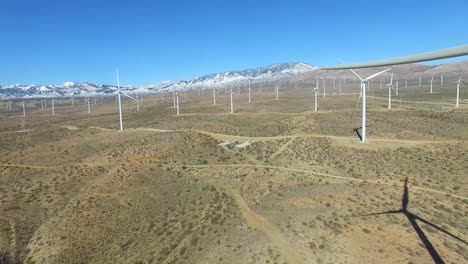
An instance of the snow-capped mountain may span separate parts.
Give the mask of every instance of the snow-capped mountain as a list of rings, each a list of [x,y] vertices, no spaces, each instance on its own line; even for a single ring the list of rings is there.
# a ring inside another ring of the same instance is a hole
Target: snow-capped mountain
[[[280,64],[274,64],[269,66],[239,71],[233,71],[207,75],[187,81],[169,81],[154,85],[149,86],[149,88],[153,88],[159,91],[187,90],[191,89],[210,88],[221,88],[227,85],[233,85],[244,84],[248,82],[255,83],[266,81],[271,81],[294,76],[300,73],[316,70],[319,68],[318,67],[309,65],[302,63],[282,63]]]
[[[298,74],[318,69],[318,67],[313,66],[302,63],[281,63],[259,68],[251,69],[240,71],[234,71],[207,75],[190,80],[182,81],[170,81],[162,82],[158,84],[141,87],[121,87],[122,91],[133,93],[137,92],[142,94],[155,93],[164,91],[185,90],[207,88],[221,88],[227,85],[233,85],[244,84],[249,81],[255,83],[272,80],[278,80],[283,78],[292,77]],[[86,82],[66,82],[62,85],[23,85],[19,84],[11,85],[0,85],[0,99],[25,98],[29,98],[69,96],[104,96],[116,94],[117,88],[115,85],[98,85]]]

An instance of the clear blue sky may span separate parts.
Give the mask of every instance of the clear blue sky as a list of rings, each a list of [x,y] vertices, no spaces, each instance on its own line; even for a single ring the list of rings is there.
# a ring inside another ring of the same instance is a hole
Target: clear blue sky
[[[94,0],[1,0],[0,5],[0,84],[60,84],[66,81],[84,81],[109,84],[115,83],[115,66],[119,65],[122,83],[139,85],[169,80],[188,79],[206,74],[268,65],[273,63],[294,61],[323,66],[337,63],[336,57],[340,57],[348,63],[406,55],[456,46],[468,43],[468,0],[390,1],[293,1],[247,1],[243,0],[231,1],[130,0],[126,1]]]

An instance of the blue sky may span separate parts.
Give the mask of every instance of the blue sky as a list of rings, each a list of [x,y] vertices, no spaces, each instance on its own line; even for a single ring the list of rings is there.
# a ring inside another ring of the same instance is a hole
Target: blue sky
[[[169,80],[189,79],[211,73],[258,67],[280,62],[303,62],[320,66],[336,64],[338,56],[348,63],[400,56],[468,44],[468,0],[426,1],[294,1],[248,1],[242,0],[234,1],[212,0],[189,1],[171,0],[163,1],[135,0],[131,1],[89,0],[1,0],[0,5],[0,84],[60,84],[66,81],[84,81],[109,84],[115,83],[115,67],[119,66],[122,84],[140,85]]]

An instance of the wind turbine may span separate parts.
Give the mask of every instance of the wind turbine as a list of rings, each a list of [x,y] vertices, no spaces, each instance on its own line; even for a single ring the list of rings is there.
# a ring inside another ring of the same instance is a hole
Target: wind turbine
[[[140,94],[136,93],[136,98],[137,112],[139,112],[140,108],[139,99],[139,95]]]
[[[442,87],[443,83],[443,75],[441,75],[440,78],[440,84]]]
[[[213,89],[213,105],[216,105],[216,92],[214,86]]]
[[[341,95],[342,91],[342,82],[340,78],[339,80],[339,92]]]
[[[314,89],[314,95],[315,99],[314,108],[314,112],[317,112],[318,110],[318,100],[317,100],[319,85],[319,79],[317,76],[316,87]]]
[[[422,75],[420,75],[419,80],[418,88],[419,87],[421,87],[421,83]]]
[[[88,109],[88,114],[92,113],[91,112],[90,103],[90,98],[88,97],[86,98]]]
[[[276,100],[279,100],[279,86],[276,86]]]
[[[460,86],[464,86],[462,82],[461,81],[463,74],[462,74],[459,79],[456,83],[457,83],[457,91],[456,95],[457,93],[456,100],[456,107],[458,110],[459,106],[459,98],[460,90]]]
[[[122,110],[122,106],[121,95],[123,95],[133,100],[139,102],[136,99],[122,92],[121,92],[119,79],[119,75],[118,68],[117,69],[117,76],[118,92],[117,96],[119,109],[119,115],[120,131],[123,131],[123,125]]]
[[[368,77],[364,79],[357,74],[354,70],[350,69],[351,73],[357,77],[360,81],[361,85],[362,97],[362,131],[361,142],[364,143],[366,142],[366,83],[373,78],[381,74],[390,70],[392,69],[390,68],[387,69],[382,71]]]
[[[392,95],[391,91],[393,90],[393,71],[391,74],[391,78],[390,83],[386,86],[388,86],[388,110],[391,111],[391,99]]]
[[[234,109],[233,102],[233,95],[232,86],[230,89],[230,113],[233,113]]]
[[[323,82],[323,98],[327,97],[326,96],[326,86],[327,78],[325,78]]]
[[[430,83],[430,93],[433,93],[433,84],[434,74],[433,72],[432,77]]]
[[[23,99],[22,101],[23,115],[24,118],[26,116],[25,105]]]
[[[179,101],[178,92],[177,91],[175,92],[176,98],[176,105],[177,111],[176,109],[176,113],[178,116],[180,112],[179,111]]]
[[[400,81],[396,80],[395,89],[395,95],[398,96],[399,90],[399,82]]]
[[[52,105],[52,115],[55,115],[55,91],[53,92]]]

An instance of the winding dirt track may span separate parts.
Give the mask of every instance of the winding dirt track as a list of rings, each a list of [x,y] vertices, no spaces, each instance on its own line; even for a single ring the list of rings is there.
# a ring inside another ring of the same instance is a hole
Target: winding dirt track
[[[346,140],[359,141],[358,137],[353,137],[335,136],[323,134],[308,134],[304,133],[296,135],[276,136],[245,136],[237,135],[223,134],[200,130],[194,129],[182,129],[166,130],[162,129],[150,128],[138,127],[140,128],[133,128],[125,129],[124,132],[141,131],[145,131],[161,133],[178,132],[194,132],[211,136],[214,138],[221,140],[245,141],[249,140],[254,141],[264,141],[286,139],[305,138],[309,137],[320,138],[325,138],[342,140]],[[384,142],[407,143],[422,144],[445,143],[450,143],[465,142],[458,140],[403,140],[387,138],[375,138],[366,140],[370,143],[373,142]],[[96,127],[88,127],[91,129],[97,129],[105,131],[117,131],[112,129]],[[61,127],[69,129],[66,125]]]

